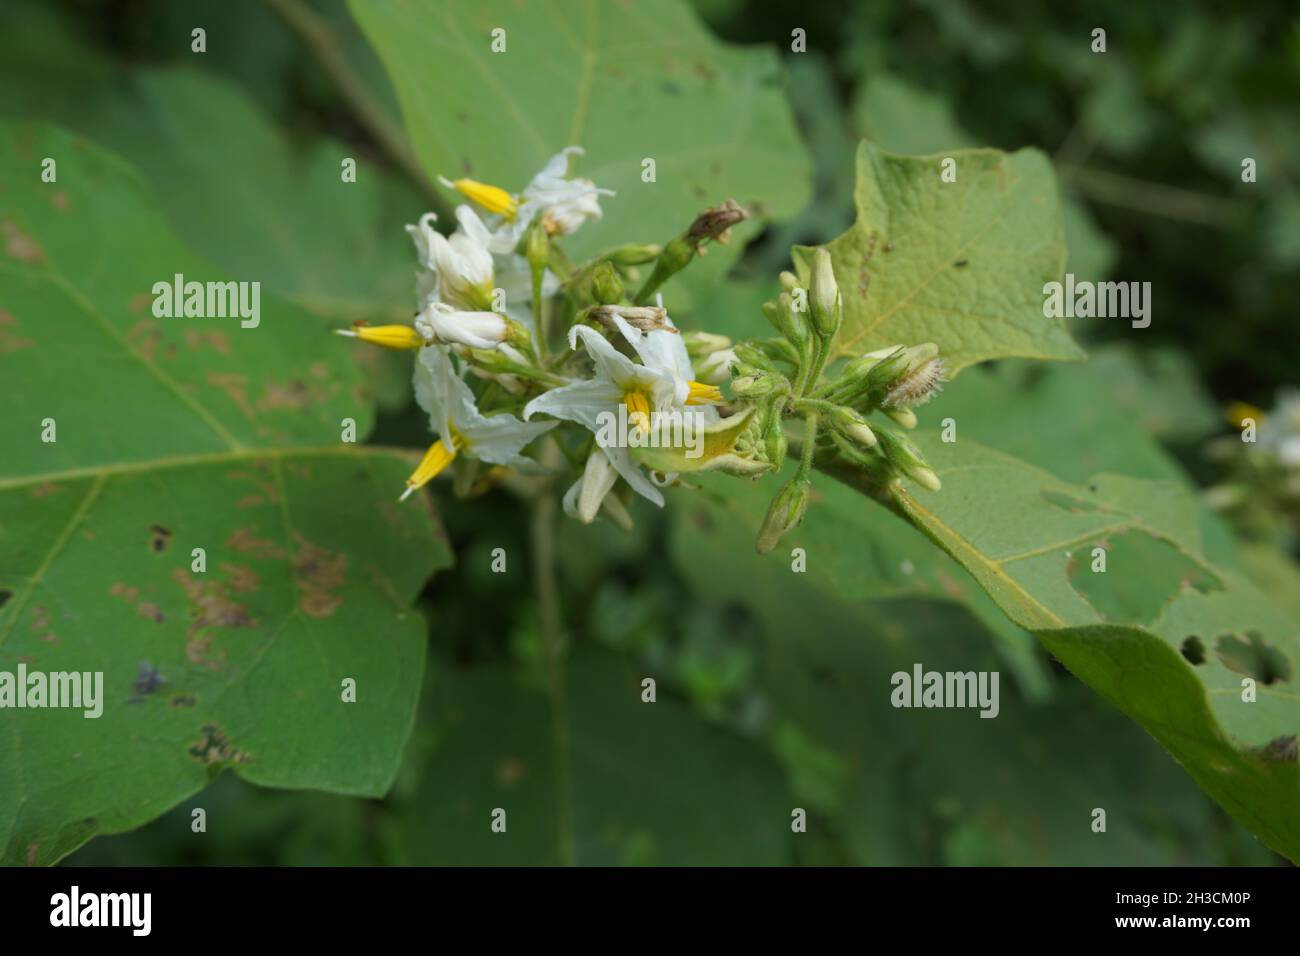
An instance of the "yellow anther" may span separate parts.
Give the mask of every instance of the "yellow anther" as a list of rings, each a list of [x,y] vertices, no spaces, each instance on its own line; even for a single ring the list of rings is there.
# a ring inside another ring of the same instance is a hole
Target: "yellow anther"
[[[349,337],[355,337],[363,341],[391,349],[403,350],[421,348],[426,342],[414,327],[399,324],[379,326],[371,326],[358,324],[348,330],[335,330],[337,334]]]
[[[500,215],[512,222],[517,214],[517,203],[513,196],[504,189],[467,178],[458,179],[453,181],[439,177],[443,185],[454,189],[489,212]]]

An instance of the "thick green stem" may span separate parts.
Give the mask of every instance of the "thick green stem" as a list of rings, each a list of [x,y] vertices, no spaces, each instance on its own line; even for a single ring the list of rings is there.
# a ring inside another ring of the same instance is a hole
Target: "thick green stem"
[[[303,0],[264,0],[300,39],[321,68],[336,86],[350,109],[392,161],[425,193],[434,211],[441,217],[450,216],[451,209],[423,168],[399,125],[386,111],[349,63],[331,26]]]

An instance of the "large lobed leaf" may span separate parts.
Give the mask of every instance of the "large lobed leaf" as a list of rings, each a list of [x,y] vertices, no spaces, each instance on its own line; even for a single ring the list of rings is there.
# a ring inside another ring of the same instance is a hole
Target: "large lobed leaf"
[[[423,624],[408,606],[430,573],[450,559],[431,512],[417,505],[399,511],[392,500],[410,464],[394,453],[340,444],[340,420],[353,417],[362,436],[372,420],[354,364],[317,321],[297,308],[262,296],[260,326],[242,329],[237,318],[154,318],[152,286],[181,272],[188,281],[225,279],[177,242],[134,175],[118,159],[75,137],[49,127],[0,123],[0,384],[7,411],[0,426],[0,671],[103,671],[103,715],[96,720],[67,709],[0,709],[0,861],[53,863],[94,835],[137,827],[201,788],[223,767],[260,784],[380,795],[394,778],[413,718],[423,667]],[[57,160],[58,182],[41,182],[43,158]],[[357,703],[341,702],[343,679],[357,681]],[[43,420],[54,419],[57,441],[42,442]],[[206,571],[191,567],[195,547],[206,551]]]
[[[1296,746],[1300,720],[1294,689],[1300,649],[1295,623],[1238,573],[1210,563],[1203,554],[1197,502],[1177,484],[1099,475],[1081,486],[1063,482],[1037,468],[969,441],[949,445],[921,435],[918,442],[944,483],[941,492],[900,491],[895,500],[903,515],[965,567],[1014,622],[1031,631],[1074,673],[1140,723],[1175,756],[1199,784],[1270,847],[1295,859],[1300,857],[1300,790]],[[1244,678],[1256,681],[1257,701],[1242,700]],[[1105,550],[1105,571],[1093,571],[1096,547]]]
[[[350,7],[389,71],[413,145],[430,174],[469,176],[518,192],[551,156],[569,144],[586,148],[577,172],[618,194],[603,202],[604,220],[575,234],[565,246],[576,257],[626,241],[661,242],[682,231],[701,210],[731,197],[771,219],[792,216],[809,200],[811,165],[781,92],[779,65],[772,50],[735,48],[715,41],[686,4],[672,0],[649,3],[558,2],[484,3],[479,0],[405,0],[380,4],[353,2]],[[740,242],[716,248],[686,276],[721,276],[740,250]],[[644,159],[656,161],[656,182],[642,181]],[[505,30],[506,51],[493,53],[493,30]]]
[[[893,155],[865,141],[858,147],[855,201],[859,217],[851,229],[828,244],[844,303],[843,326],[835,341],[836,354],[853,354],[900,343],[936,342],[954,374],[973,363],[1004,357],[1066,359],[1083,357],[1061,320],[1043,315],[1043,285],[1061,277],[1066,254],[1057,188],[1049,161],[1037,150],[1025,149],[1009,154],[990,149],[972,149],[921,157]],[[955,159],[956,182],[941,180],[942,160]],[[794,256],[802,274],[807,275],[809,249],[796,247]]]

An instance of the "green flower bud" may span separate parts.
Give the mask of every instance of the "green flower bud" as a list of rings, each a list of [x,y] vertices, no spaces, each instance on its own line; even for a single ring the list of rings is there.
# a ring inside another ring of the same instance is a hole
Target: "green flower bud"
[[[732,380],[731,385],[733,394],[739,398],[751,400],[758,400],[789,389],[789,384],[785,377],[775,373],[761,372],[757,375],[743,375]]]
[[[809,304],[815,326],[820,336],[827,337],[834,335],[840,325],[841,315],[841,297],[834,274],[830,253],[825,247],[819,247],[814,252],[809,289]]]
[[[783,292],[775,303],[767,303],[763,306],[765,315],[778,331],[787,339],[798,346],[802,346],[807,341],[809,332],[806,319],[799,313],[794,310],[791,293]]]
[[[625,295],[625,289],[622,280],[617,271],[611,263],[607,261],[596,266],[592,278],[592,292],[597,302],[601,304],[611,305],[621,302]]]
[[[662,253],[662,246],[655,244],[629,244],[618,248],[609,255],[609,260],[621,266],[629,266],[647,263],[657,258]]]
[[[876,433],[879,440],[879,447],[887,459],[903,474],[929,490],[937,492],[940,488],[940,481],[936,473],[930,468],[914,445],[901,435],[889,429],[878,429]]]
[[[775,366],[764,351],[751,342],[744,342],[736,345],[735,352],[738,359],[742,362],[755,367],[769,371],[775,371]]]
[[[909,408],[894,408],[890,407],[881,409],[885,414],[899,425],[910,430],[915,428],[918,423],[917,415]]]
[[[693,361],[697,360],[718,351],[724,350],[732,346],[732,341],[729,337],[697,330],[689,330],[681,333],[683,341],[686,346],[688,354]]]
[[[783,467],[788,447],[788,440],[780,416],[773,416],[773,420],[770,424],[764,442],[767,457],[776,471]]]
[[[780,539],[800,522],[807,508],[811,485],[807,478],[796,478],[781,489],[773,499],[759,532],[755,549],[761,554],[766,554],[773,550]]]
[[[798,278],[794,273],[787,271],[782,271],[779,276],[779,281],[783,291],[792,292],[796,288],[800,286],[800,282]]]
[[[866,448],[871,448],[877,445],[877,439],[874,433],[861,414],[850,408],[844,407],[838,407],[831,413],[830,418],[832,426],[852,441]]]
[[[549,258],[549,242],[544,230],[538,221],[528,232],[525,239],[525,255],[531,269],[535,272],[540,272],[546,268]]]

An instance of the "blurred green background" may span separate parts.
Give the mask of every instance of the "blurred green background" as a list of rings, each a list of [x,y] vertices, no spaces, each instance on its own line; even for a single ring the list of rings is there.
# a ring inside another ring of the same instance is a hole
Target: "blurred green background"
[[[492,548],[526,554],[528,514],[514,499],[498,493],[468,510],[438,499],[459,563],[430,582],[421,602],[431,624],[425,698],[399,782],[386,800],[260,790],[224,773],[203,793],[139,832],[93,840],[66,864],[214,864],[553,863],[566,839],[578,863],[755,864],[1268,864],[1281,862],[1214,806],[1158,745],[1029,644],[994,640],[987,621],[951,603],[910,597],[854,602],[831,599],[753,557],[750,535],[721,508],[677,494],[663,513],[641,506],[634,533],[565,523],[559,544],[564,621],[571,645],[566,678],[572,757],[557,763],[549,726],[538,604],[487,568]],[[928,153],[960,146],[1039,147],[1054,159],[1064,202],[1072,273],[1153,282],[1153,325],[1140,333],[1106,319],[1072,326],[1093,357],[1086,367],[1029,370],[1012,364],[989,373],[1033,402],[1094,407],[1104,463],[1146,478],[1186,473],[1216,502],[1254,572],[1297,611],[1298,466],[1244,459],[1227,419],[1244,402],[1286,428],[1277,392],[1297,382],[1296,280],[1300,254],[1300,28],[1294,3],[1144,5],[1110,0],[1073,9],[1049,2],[801,4],[699,0],[698,15],[723,41],[775,45],[784,60],[786,92],[815,163],[815,199],[798,217],[768,226],[699,314],[742,329],[796,242],[823,243],[852,223],[852,147],[864,136],[895,152]],[[377,298],[399,316],[407,307],[414,260],[401,224],[415,221],[428,201],[273,4],[5,0],[0,38],[0,112],[54,119],[124,154],[151,179],[178,231],[202,253],[230,270],[254,263],[286,294],[334,323],[369,315]],[[941,658],[948,670],[1001,669],[1002,716],[989,722],[964,711],[895,712],[885,690],[891,672]],[[405,367],[390,356],[368,356],[383,414],[373,441],[422,447],[426,428],[409,405]],[[396,121],[397,106],[382,69],[340,2],[309,3],[373,99]],[[369,180],[365,215],[352,206],[341,222],[313,183],[337,175],[336,142],[390,175]],[[604,701],[656,676],[660,725],[610,722]],[[539,810],[512,819],[509,845],[488,835],[481,808],[506,804]],[[194,183],[224,176],[240,180],[215,222]],[[707,818],[712,780],[752,797]],[[1034,445],[1053,424],[1021,413],[1010,441]],[[809,810],[809,832],[795,837],[784,823],[795,805]],[[189,55],[189,28],[207,28],[209,54]],[[1100,25],[1109,33],[1106,57],[1089,52],[1089,34]],[[1092,807],[1108,808],[1108,834],[1090,831]],[[207,836],[189,831],[194,806],[208,811]],[[1241,183],[1240,162],[1257,159],[1259,182]],[[790,52],[792,29],[807,30],[808,52]]]

